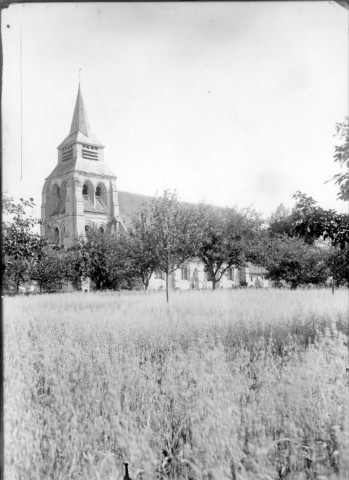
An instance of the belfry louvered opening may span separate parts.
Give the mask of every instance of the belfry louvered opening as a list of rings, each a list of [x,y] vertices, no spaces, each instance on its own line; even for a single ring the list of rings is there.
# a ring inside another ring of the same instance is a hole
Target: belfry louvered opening
[[[98,160],[98,148],[90,145],[83,145],[82,152],[82,157],[85,159]]]
[[[67,161],[72,159],[73,157],[73,147],[71,146],[67,146],[62,149],[62,161]]]

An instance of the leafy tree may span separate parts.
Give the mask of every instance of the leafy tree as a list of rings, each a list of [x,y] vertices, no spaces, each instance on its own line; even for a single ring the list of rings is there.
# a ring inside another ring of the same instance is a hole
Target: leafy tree
[[[148,288],[149,282],[152,274],[159,268],[158,259],[154,248],[157,240],[156,231],[152,223],[152,219],[150,215],[149,205],[143,205],[138,214],[132,221],[130,228],[126,232],[122,232],[119,239],[126,256],[129,260],[129,264],[134,276],[140,278],[145,290]]]
[[[65,279],[72,282],[73,285],[78,289],[82,278],[86,272],[85,263],[85,259],[83,255],[83,250],[82,246],[83,244],[80,240],[77,243],[64,252],[63,260],[65,267]]]
[[[333,245],[339,245],[342,250],[349,241],[349,215],[345,214],[340,214],[333,210],[326,210],[318,206],[316,201],[312,198],[300,192],[296,192],[293,196],[297,201],[294,214],[294,231],[301,236],[307,241],[311,241],[311,239],[320,237],[327,238],[331,241]],[[335,147],[334,161],[338,163],[345,168],[344,172],[335,175],[332,180],[339,186],[338,198],[342,200],[349,200],[349,118],[346,116],[345,122],[336,124],[336,134],[340,140],[340,144]]]
[[[3,285],[6,290],[11,291],[14,289],[17,294],[18,294],[21,285],[29,280],[29,263],[27,259],[19,257],[18,258],[6,256],[6,270],[3,271]]]
[[[296,205],[293,216],[293,227],[294,233],[302,237],[306,242],[311,243],[317,238],[327,239],[335,248],[330,256],[328,260],[328,267],[334,280],[333,285],[338,285],[347,282],[349,233],[349,215],[339,213],[334,210],[326,210],[320,207],[314,199],[300,192],[295,192],[294,197],[296,200]],[[332,178],[339,187],[338,198],[345,201],[349,200],[349,120],[347,116],[345,121],[336,125],[336,134],[340,140],[340,144],[335,147],[334,161],[340,164],[345,171],[337,174]]]
[[[193,207],[179,202],[177,195],[169,191],[165,191],[162,196],[156,198],[151,201],[149,206],[150,216],[150,226],[151,236],[154,240],[152,249],[154,256],[154,260],[159,269],[165,273],[166,277],[166,298],[169,303],[169,276],[183,264],[187,260],[196,254],[200,238],[200,230],[195,212]]]
[[[20,199],[18,204],[10,197],[3,195],[2,200],[2,211],[3,215],[2,228],[2,274],[4,285],[8,287],[15,285],[16,292],[18,293],[20,284],[29,280],[30,262],[35,259],[39,258],[42,254],[43,249],[48,243],[46,239],[42,238],[37,234],[33,232],[34,226],[39,223],[31,214],[27,214],[27,209],[32,210],[35,205],[32,198],[28,200]]]
[[[346,117],[343,123],[336,123],[336,134],[340,140],[340,144],[335,147],[334,161],[340,164],[342,169],[344,166],[345,171],[337,174],[333,176],[332,180],[339,186],[338,198],[345,201],[349,200],[349,117]]]
[[[293,196],[297,200],[294,212],[294,232],[303,238],[309,243],[313,242],[314,238],[318,238],[322,237],[331,241],[332,245],[338,245],[343,249],[349,242],[349,214],[341,214],[333,210],[326,210],[318,206],[316,201],[312,198],[300,192],[296,192]]]
[[[328,257],[327,262],[327,266],[329,270],[329,273],[332,278],[332,292],[336,286],[337,287],[341,285],[349,285],[349,249],[347,245],[345,248],[341,249],[337,247],[333,247]]]
[[[43,290],[48,291],[57,291],[61,289],[64,280],[68,279],[67,264],[65,257],[65,252],[59,249],[51,247],[46,247],[42,252],[42,254],[30,262],[30,268],[29,275],[31,280],[37,281],[41,293]]]
[[[239,212],[233,209],[220,209],[207,205],[200,205],[198,211],[198,223],[200,230],[200,244],[197,255],[204,263],[210,279],[212,282],[212,288],[215,289],[217,284],[227,270],[233,266],[239,267],[245,264],[250,258],[252,254],[252,246],[256,235],[261,225],[261,220],[254,212],[247,210]]]
[[[324,284],[330,274],[327,261],[329,255],[328,248],[322,248],[316,245],[309,245],[302,239],[294,237],[294,238],[283,235],[281,236],[272,238],[269,243],[265,258],[264,265],[267,270],[267,278],[271,279],[277,285],[287,284],[291,286],[291,289],[296,289],[298,286],[311,284],[316,285]]]
[[[132,275],[132,269],[120,243],[117,234],[109,232],[103,233],[93,229],[87,234],[87,239],[81,239],[72,249],[77,256],[74,259],[81,263],[79,267],[82,277],[89,277],[94,283],[97,290],[111,289],[118,290],[122,288],[131,288],[136,285],[136,281]]]
[[[277,208],[275,212],[270,216],[268,223],[268,229],[271,236],[280,235],[285,234],[289,236],[293,236],[293,216],[290,210],[288,209],[281,203]]]
[[[19,203],[15,203],[12,198],[3,195],[2,202],[3,215],[2,230],[2,245],[3,255],[9,256],[15,258],[29,259],[36,256],[48,242],[33,231],[34,226],[39,223],[33,216],[27,214],[27,209],[33,209],[35,205],[32,197],[28,200],[20,199]]]

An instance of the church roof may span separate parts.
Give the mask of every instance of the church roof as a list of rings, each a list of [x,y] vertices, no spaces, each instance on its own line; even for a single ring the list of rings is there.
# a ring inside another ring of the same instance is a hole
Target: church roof
[[[97,139],[91,131],[83,98],[81,91],[80,83],[79,87],[74,110],[70,131],[69,135],[65,139],[59,146],[60,147],[73,143],[79,142],[80,143],[86,143],[95,145],[103,147],[102,143]]]
[[[118,191],[118,195],[120,216],[122,220],[126,226],[131,224],[132,220],[137,212],[139,211],[143,204],[149,202],[152,197],[144,195],[132,193],[128,192]]]
[[[79,158],[74,161],[58,163],[47,179],[52,178],[60,177],[66,174],[71,172],[86,173],[90,173],[94,175],[101,175],[114,178],[116,177],[112,170],[104,163],[80,158]]]

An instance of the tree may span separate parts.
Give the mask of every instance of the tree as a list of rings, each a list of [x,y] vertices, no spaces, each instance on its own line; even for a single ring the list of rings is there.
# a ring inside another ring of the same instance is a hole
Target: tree
[[[200,237],[200,229],[193,207],[179,202],[177,195],[169,191],[165,191],[161,197],[156,197],[149,204],[151,237],[154,240],[152,249],[155,262],[159,269],[165,273],[166,277],[166,299],[169,303],[169,276],[183,264],[187,260],[195,255],[198,248]]]
[[[317,202],[311,197],[297,191],[294,195],[296,202],[293,217],[293,230],[295,234],[301,236],[307,243],[313,243],[315,238],[322,238],[331,242],[334,249],[328,260],[328,267],[332,275],[334,281],[333,285],[337,285],[347,282],[349,238],[349,215],[337,213],[335,210],[326,210],[317,205]],[[349,200],[349,120],[346,116],[345,122],[336,124],[336,134],[339,138],[340,144],[335,147],[334,161],[340,164],[345,171],[337,174],[332,178],[339,187],[338,198],[345,201]]]
[[[249,260],[252,253],[252,244],[257,233],[261,225],[261,221],[259,217],[256,213],[249,210],[245,210],[240,212],[234,209],[220,209],[207,205],[200,205],[197,212],[198,220],[198,224],[200,228],[200,244],[197,255],[204,263],[210,279],[212,282],[212,288],[215,289],[217,283],[228,269],[234,266],[238,267],[243,265]]]
[[[145,290],[147,290],[151,276],[159,266],[158,259],[154,248],[156,241],[156,231],[151,220],[149,205],[144,204],[138,213],[133,219],[130,228],[125,232],[121,232],[119,240],[125,253],[125,255],[129,260],[130,267],[134,276],[140,278]]]
[[[300,192],[296,192],[293,196],[297,201],[295,209],[294,222],[294,231],[308,240],[321,237],[329,239],[333,245],[338,245],[343,249],[349,242],[349,215],[345,214],[340,214],[333,210],[326,210],[319,207],[314,199]],[[337,174],[332,178],[339,187],[338,198],[345,201],[349,200],[349,117],[345,117],[345,121],[336,125],[336,134],[339,138],[340,144],[335,147],[334,161],[340,164],[340,166],[345,168],[345,172]]]
[[[6,256],[6,270],[3,271],[3,285],[7,291],[13,291],[13,287],[16,293],[19,294],[19,289],[21,285],[29,280],[29,263],[27,259],[19,257],[16,258],[12,257]]]
[[[336,123],[336,134],[340,141],[340,144],[335,147],[334,161],[340,164],[342,169],[344,166],[345,171],[337,174],[333,176],[332,180],[339,186],[338,198],[345,201],[349,200],[349,117],[346,117],[343,123]]]
[[[290,210],[288,209],[281,203],[277,208],[275,212],[271,216],[268,222],[269,224],[268,229],[271,236],[277,236],[275,235],[285,234],[289,236],[293,236],[293,216]]]
[[[116,233],[108,232],[102,233],[94,229],[87,233],[86,239],[82,238],[79,241],[71,250],[79,257],[75,259],[78,263],[75,268],[76,273],[76,267],[80,270],[81,276],[90,278],[94,283],[97,290],[111,289],[118,290],[122,288],[131,288],[137,283],[132,274],[132,269],[128,259],[119,241]]]
[[[33,199],[25,200],[21,198],[18,204],[10,197],[3,195],[2,202],[3,215],[2,230],[2,245],[3,255],[15,258],[23,258],[27,259],[38,254],[46,243],[48,242],[33,231],[34,226],[39,223],[33,216],[27,214],[27,209],[32,210],[35,206]]]
[[[64,280],[68,278],[67,263],[65,257],[65,252],[57,248],[47,247],[43,249],[42,254],[30,262],[29,275],[30,279],[36,281],[39,286],[40,294],[44,290],[53,292],[61,289]]]
[[[332,278],[332,292],[336,286],[337,287],[341,285],[349,285],[349,249],[347,245],[345,249],[340,249],[337,247],[333,247],[328,257],[327,262],[328,269],[330,274]]]
[[[329,256],[328,248],[322,248],[316,245],[309,245],[303,239],[282,235],[270,239],[268,247],[265,256],[264,266],[267,268],[267,278],[271,279],[277,285],[288,284],[292,289],[296,289],[298,286],[311,284],[316,285],[324,284],[328,278],[330,274],[327,261]]]
[[[332,245],[338,245],[342,250],[349,241],[349,214],[340,214],[333,210],[326,210],[318,206],[316,201],[312,198],[300,192],[296,192],[293,196],[296,200],[296,205],[294,211],[293,229],[295,233],[305,239],[308,243],[312,243],[314,239],[322,237],[331,241]]]
[[[13,198],[3,195],[2,200],[3,221],[2,222],[2,272],[4,285],[10,287],[13,283],[18,294],[20,284],[29,280],[30,262],[38,258],[42,255],[42,251],[46,246],[48,241],[32,231],[34,226],[39,223],[31,214],[27,215],[27,209],[32,210],[35,205],[32,198],[28,200],[20,199],[19,203],[15,203]]]

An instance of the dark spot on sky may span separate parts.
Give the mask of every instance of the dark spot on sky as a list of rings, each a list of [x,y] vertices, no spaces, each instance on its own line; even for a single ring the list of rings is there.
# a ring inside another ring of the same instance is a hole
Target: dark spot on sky
[[[5,25],[8,27],[6,28],[10,28],[10,25],[9,24]]]

